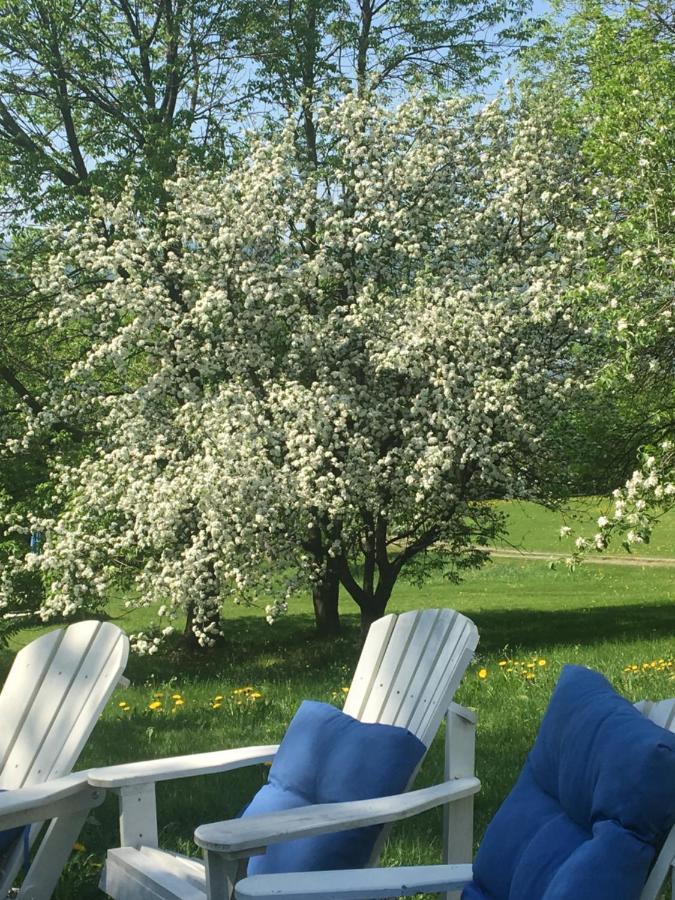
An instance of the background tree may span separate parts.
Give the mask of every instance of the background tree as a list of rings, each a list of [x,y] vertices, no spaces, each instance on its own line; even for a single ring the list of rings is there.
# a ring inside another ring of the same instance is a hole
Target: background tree
[[[337,100],[351,91],[360,96],[374,92],[400,98],[412,89],[460,90],[487,82],[506,56],[523,47],[539,22],[526,16],[532,4],[526,0],[334,0],[272,0],[261,9],[259,4],[243,2],[240,7],[237,50],[250,63],[255,94],[276,119],[280,108],[287,116],[300,108],[299,148],[314,166],[321,164],[321,135],[317,130],[317,105],[329,96]]]
[[[641,3],[623,2],[609,6],[585,1],[564,26],[555,25],[544,48],[536,49],[531,73],[534,89],[551,98],[559,111],[557,128],[580,140],[579,163],[594,186],[586,227],[588,238],[588,280],[584,301],[597,343],[597,382],[570,426],[575,435],[577,468],[583,490],[608,491],[632,476],[641,447],[652,447],[646,456],[661,456],[661,444],[675,433],[675,306],[672,288],[675,274],[675,179],[675,18],[671,6],[656,0]]]
[[[428,97],[390,109],[356,97],[322,111],[319,121],[335,148],[322,173],[297,158],[293,125],[274,141],[255,143],[248,159],[226,176],[201,176],[187,168],[168,188],[171,199],[156,226],[139,217],[133,190],[119,206],[100,206],[97,215],[117,231],[113,245],[102,239],[93,219],[62,233],[39,287],[57,297],[52,320],[62,331],[77,326],[85,341],[82,357],[50,395],[50,416],[90,414],[102,424],[95,451],[76,466],[62,464],[57,473],[59,515],[22,523],[48,532],[43,554],[28,556],[29,568],[39,568],[49,583],[44,613],[70,613],[90,598],[104,598],[114,578],[127,574],[145,603],[155,599],[164,615],[190,608],[197,638],[208,645],[217,631],[213,614],[225,596],[243,602],[266,597],[289,597],[300,585],[311,585],[319,628],[330,634],[338,629],[338,587],[348,592],[361,610],[363,629],[384,612],[396,580],[404,570],[421,579],[436,564],[452,573],[483,561],[480,550],[502,527],[494,497],[547,497],[561,463],[548,431],[575,386],[581,346],[570,294],[583,272],[584,240],[577,228],[588,188],[575,174],[573,142],[556,140],[544,104],[520,117],[494,104],[473,115],[463,102]]]

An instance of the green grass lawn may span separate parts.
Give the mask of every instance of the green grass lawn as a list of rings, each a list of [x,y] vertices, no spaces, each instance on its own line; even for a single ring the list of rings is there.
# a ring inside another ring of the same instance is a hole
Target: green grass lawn
[[[483,786],[475,807],[477,839],[513,782],[530,745],[560,669],[567,662],[581,663],[602,671],[628,698],[661,698],[675,694],[675,581],[672,568],[585,566],[571,574],[563,566],[551,571],[545,562],[497,559],[456,587],[439,577],[421,589],[400,582],[390,604],[391,611],[440,606],[455,607],[476,620],[481,636],[478,655],[459,690],[457,701],[478,709],[477,770]],[[340,705],[358,656],[358,622],[352,601],[344,598],[344,637],[330,644],[315,638],[309,601],[294,604],[288,616],[270,628],[257,610],[233,608],[226,611],[226,638],[209,656],[131,658],[127,672],[133,684],[127,691],[117,691],[98,724],[78,767],[278,741],[301,698],[315,698]],[[181,851],[197,852],[190,839],[197,823],[235,816],[266,777],[264,766],[237,773],[159,785],[158,791],[161,844]],[[93,814],[80,839],[85,849],[76,852],[56,896],[63,899],[99,897],[95,883],[106,845],[117,845],[116,802],[112,796]],[[436,810],[396,828],[385,853],[385,863],[436,862],[439,858],[441,818]],[[443,777],[442,738],[440,734],[426,759],[418,784],[432,783]],[[112,605],[111,615],[131,631],[140,627],[147,611],[123,616],[121,602]],[[36,636],[37,629],[17,635],[14,649]],[[11,652],[0,655],[3,675],[11,661]],[[541,537],[541,523],[532,531]]]
[[[612,507],[606,498],[586,497],[573,500],[562,510],[549,510],[531,502],[511,502],[497,504],[507,511],[509,535],[508,541],[498,542],[504,546],[514,546],[531,551],[570,554],[573,549],[573,539],[559,539],[560,525],[569,525],[575,534],[590,537],[597,531],[597,518],[602,515],[612,517]],[[649,544],[634,545],[630,554],[622,547],[620,542],[614,542],[604,555],[668,557],[675,558],[675,515],[671,512],[656,523]],[[598,554],[589,554],[588,559],[598,558]]]

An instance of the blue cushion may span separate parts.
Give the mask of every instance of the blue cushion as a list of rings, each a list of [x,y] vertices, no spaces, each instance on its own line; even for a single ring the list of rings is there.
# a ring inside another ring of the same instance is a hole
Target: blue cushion
[[[474,882],[463,891],[462,900],[638,900],[658,846],[675,822],[675,736],[642,716],[627,700],[619,696],[601,674],[576,666],[567,666],[563,670],[542,722],[535,743],[516,784],[486,830],[474,863]]]
[[[268,782],[256,795],[243,814],[249,816],[322,803],[369,799],[398,793],[405,790],[426,749],[418,738],[403,728],[380,724],[365,724],[324,703],[304,700],[291,722],[270,769]],[[337,833],[299,839],[271,845],[265,854],[250,858],[248,868],[248,875],[256,874],[360,867],[367,864],[380,827],[371,826]]]
[[[8,829],[0,830],[0,855],[4,854],[19,838],[23,838],[24,867],[26,871],[28,870],[29,852],[29,846],[28,842],[30,831],[30,825],[26,825]],[[5,792],[5,789],[0,789],[0,792]]]

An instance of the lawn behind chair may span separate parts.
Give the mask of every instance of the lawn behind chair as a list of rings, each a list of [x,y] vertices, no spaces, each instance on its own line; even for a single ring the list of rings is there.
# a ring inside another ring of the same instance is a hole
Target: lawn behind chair
[[[675,581],[673,569],[641,566],[586,565],[572,575],[562,565],[551,571],[545,561],[497,559],[456,588],[439,577],[421,589],[400,583],[391,602],[391,611],[452,605],[475,620],[481,634],[478,656],[461,685],[457,700],[478,710],[477,773],[484,785],[477,800],[475,833],[478,838],[522,765],[562,664],[577,662],[603,671],[620,691],[632,699],[675,696]],[[88,745],[81,767],[279,740],[299,702],[306,697],[341,705],[358,655],[358,621],[350,599],[343,600],[345,635],[332,645],[315,640],[309,601],[292,607],[291,615],[270,628],[257,610],[229,610],[226,640],[214,655],[202,658],[135,658],[128,668],[133,687],[114,695]],[[223,776],[158,785],[160,844],[183,852],[196,853],[191,837],[195,824],[236,815],[266,778],[264,766]],[[61,900],[101,896],[94,887],[105,846],[117,844],[116,802],[110,797],[90,820],[57,895]],[[396,828],[384,857],[383,864],[436,862],[440,853],[440,812],[434,811]],[[418,786],[438,781],[442,776],[442,739],[440,735],[425,762]],[[114,618],[130,631],[139,628],[138,614],[121,619],[122,601],[110,608]],[[514,512],[516,523],[528,520],[522,508]],[[667,534],[675,521],[672,513],[665,530]],[[535,523],[534,534],[541,535],[541,523]],[[21,643],[35,635],[18,636]],[[558,550],[554,540],[546,548]]]

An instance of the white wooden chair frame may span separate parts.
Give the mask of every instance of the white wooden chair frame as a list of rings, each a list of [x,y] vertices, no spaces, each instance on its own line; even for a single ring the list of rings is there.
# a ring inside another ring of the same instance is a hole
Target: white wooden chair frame
[[[0,787],[6,791],[0,794],[0,830],[31,824],[28,841],[33,844],[46,820],[52,820],[16,896],[22,900],[47,900],[51,895],[89,811],[104,800],[104,790],[89,786],[86,772],[71,775],[72,769],[115,686],[129,684],[122,675],[128,656],[128,640],[122,631],[111,623],[86,621],[47,633],[22,649],[17,655],[0,694]],[[19,841],[0,858],[0,898],[6,897],[23,862],[23,842]]]
[[[204,851],[205,863],[158,850],[155,787],[156,781],[224,771],[272,760],[278,746],[262,746],[138,763],[90,771],[90,785],[119,792],[121,848],[109,851],[100,887],[117,900],[229,900],[243,859],[263,852],[270,843],[376,823],[391,823],[441,804],[445,806],[447,862],[469,861],[472,853],[473,797],[481,785],[473,775],[474,715],[451,701],[478,643],[478,633],[473,622],[451,610],[426,610],[383,617],[372,625],[344,705],[345,712],[365,722],[383,722],[409,728],[428,748],[445,714],[448,718],[446,746],[460,748],[451,758],[446,755],[446,783],[390,797],[346,803],[329,804],[199,826],[194,838]],[[378,860],[385,834],[381,835],[373,851],[372,864]]]
[[[241,880],[235,885],[236,900],[374,900],[378,898],[406,896],[419,893],[445,893],[459,891],[472,881],[472,866],[464,864],[455,864],[332,871],[255,876]],[[670,872],[673,877],[672,896],[675,900],[675,827],[673,827],[653,865],[648,879],[640,896],[640,900],[657,900]],[[675,698],[654,703],[644,700],[636,705],[648,718],[675,733]]]

